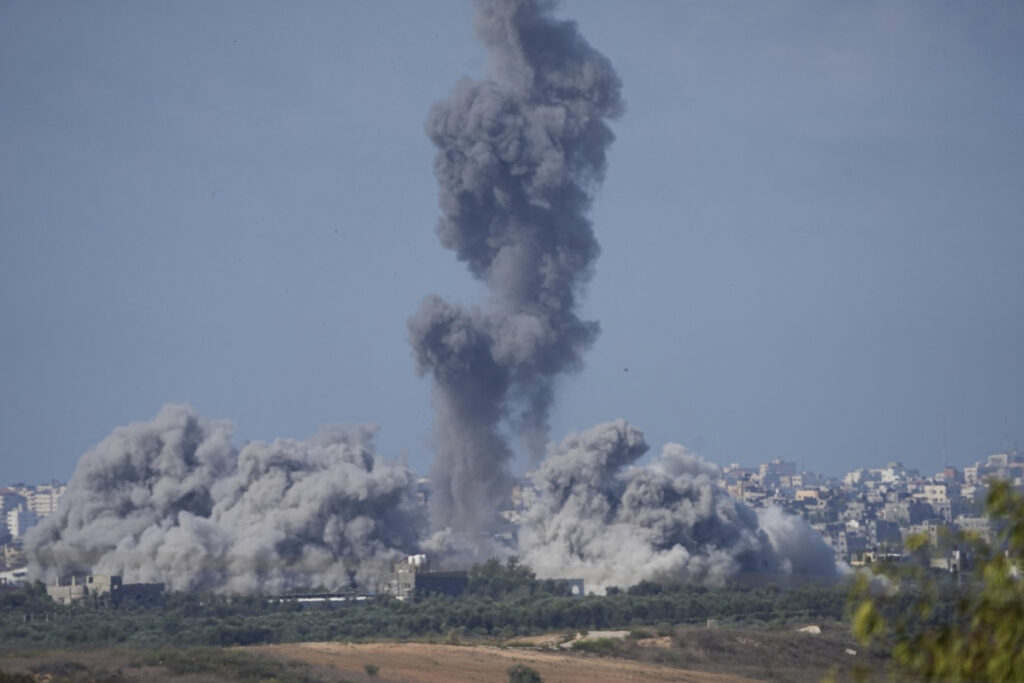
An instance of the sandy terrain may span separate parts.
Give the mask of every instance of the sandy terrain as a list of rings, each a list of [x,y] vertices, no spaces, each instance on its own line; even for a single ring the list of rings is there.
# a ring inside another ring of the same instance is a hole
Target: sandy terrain
[[[575,653],[561,653],[519,648],[502,648],[487,646],[462,646],[420,643],[383,643],[361,644],[327,643],[294,644],[258,646],[249,649],[265,653],[277,659],[305,661],[317,667],[333,667],[340,677],[367,681],[364,664],[375,664],[380,668],[374,680],[385,682],[416,681],[446,683],[454,681],[507,681],[507,669],[516,664],[524,664],[538,671],[546,683],[591,683],[598,681],[704,681],[727,683],[753,680],[742,677],[676,669],[655,664]]]

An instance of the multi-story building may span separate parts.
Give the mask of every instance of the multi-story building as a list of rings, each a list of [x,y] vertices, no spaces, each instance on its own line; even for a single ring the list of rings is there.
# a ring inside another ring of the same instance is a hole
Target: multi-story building
[[[762,486],[768,489],[780,488],[781,487],[788,488],[792,486],[792,477],[797,474],[795,463],[785,461],[781,458],[777,458],[769,462],[759,466],[759,477]]]
[[[991,521],[988,517],[982,516],[974,516],[960,515],[953,520],[954,527],[961,532],[975,535],[985,542],[991,542],[994,536],[994,532]]]
[[[16,508],[27,503],[26,498],[14,489],[8,487],[0,488],[0,517],[8,511]]]
[[[63,580],[59,579],[52,585],[47,585],[47,594],[57,603],[67,605],[89,597],[104,598],[115,604],[129,603],[146,606],[154,606],[160,604],[164,587],[163,583],[136,583],[130,584],[122,583],[122,576],[97,574],[82,576],[71,575]]]
[[[948,503],[950,499],[949,492],[949,487],[944,483],[927,483],[922,486],[921,491],[914,496],[933,506]]]
[[[401,599],[406,599],[417,593],[427,594],[438,593],[449,595],[460,595],[468,586],[468,574],[464,571],[431,571],[426,554],[410,555],[405,560],[395,564],[393,570],[377,588],[383,593],[393,595]]]
[[[7,511],[5,516],[7,531],[13,539],[20,539],[27,531],[39,521],[39,516],[25,505],[22,505],[12,510]]]
[[[44,517],[56,511],[60,499],[66,490],[66,485],[54,483],[37,486],[26,496],[28,507],[40,518]]]

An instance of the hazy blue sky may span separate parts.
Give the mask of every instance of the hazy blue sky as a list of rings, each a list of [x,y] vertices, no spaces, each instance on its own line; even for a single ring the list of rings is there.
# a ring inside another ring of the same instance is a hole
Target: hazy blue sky
[[[653,446],[679,441],[717,462],[757,463],[780,456],[830,474],[897,459],[931,473],[941,466],[944,431],[949,461],[962,465],[1024,438],[1024,8],[1021,2],[636,2],[578,0],[559,7],[616,64],[629,110],[617,124],[608,176],[591,215],[603,250],[584,308],[604,329],[582,372],[561,383],[552,437],[621,416],[643,429]],[[151,418],[166,401],[188,401],[208,416],[235,420],[238,440],[311,435],[322,422],[377,422],[381,450],[425,471],[431,455],[429,381],[416,378],[406,339],[406,319],[429,292],[472,303],[483,291],[433,236],[437,210],[431,146],[422,129],[428,110],[460,76],[484,74],[484,55],[473,34],[468,1],[226,2],[4,2],[0,13],[0,483],[69,477],[78,456],[119,424]]]

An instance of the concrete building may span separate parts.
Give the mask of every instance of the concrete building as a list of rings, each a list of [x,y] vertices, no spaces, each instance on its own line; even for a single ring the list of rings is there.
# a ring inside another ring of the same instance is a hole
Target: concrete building
[[[22,551],[20,544],[6,544],[2,546],[2,560],[4,565],[8,567],[16,567],[23,564]]]
[[[792,477],[797,474],[795,463],[785,461],[780,458],[776,458],[770,462],[759,465],[759,477],[761,485],[768,489],[781,487],[788,488],[792,486]]]
[[[39,516],[23,504],[18,507],[7,511],[5,517],[7,531],[13,539],[19,539],[33,526],[39,521]]]
[[[468,571],[424,571],[415,573],[414,586],[414,593],[423,595],[438,594],[457,596],[464,592],[468,586]]]
[[[992,468],[1004,468],[1008,466],[1010,462],[1010,455],[1007,453],[990,454],[987,458],[987,465]]]
[[[956,517],[953,523],[956,529],[964,533],[976,535],[982,540],[986,542],[993,542],[995,535],[991,521],[987,516],[972,516],[962,515]]]
[[[123,584],[121,576],[97,574],[82,576],[72,575],[63,579],[58,578],[53,585],[47,585],[47,593],[57,604],[68,605],[88,597],[107,598],[112,605],[129,603],[147,606],[155,606],[161,603],[164,587],[163,583],[145,583]]]
[[[949,487],[944,483],[937,483],[935,484],[925,484],[920,493],[915,495],[925,502],[934,506],[948,503],[950,499],[949,496]]]
[[[875,547],[894,548],[900,548],[902,541],[901,529],[897,523],[880,519],[870,519],[867,524],[868,538]]]
[[[455,596],[463,593],[468,585],[468,573],[464,571],[431,571],[426,554],[419,554],[406,557],[403,561],[396,563],[393,570],[379,587],[379,591],[403,599],[419,594],[438,593]]]
[[[907,529],[907,535],[912,534],[920,534],[925,536],[928,540],[928,544],[934,548],[939,546],[941,541],[952,539],[951,528],[947,525],[935,520],[930,520],[914,525],[910,525]]]
[[[57,578],[54,584],[47,586],[47,593],[54,601],[60,604],[67,605],[90,596],[102,596],[110,593],[121,585],[121,577],[108,575],[90,575],[82,577],[72,575],[63,580]]]
[[[28,581],[27,568],[22,567],[0,573],[0,587],[11,587],[25,585]]]
[[[926,520],[931,512],[931,507],[918,500],[908,499],[897,502],[886,503],[878,512],[878,517],[887,521],[892,521],[904,526],[918,524]]]
[[[856,469],[845,474],[842,480],[844,486],[849,487],[855,487],[865,480],[867,473],[866,469]]]
[[[66,486],[62,484],[54,483],[37,486],[27,495],[27,506],[40,518],[44,517],[56,511],[60,499],[66,490]]]
[[[26,498],[12,488],[4,487],[0,489],[0,513],[5,513],[10,510],[14,509],[26,503]]]

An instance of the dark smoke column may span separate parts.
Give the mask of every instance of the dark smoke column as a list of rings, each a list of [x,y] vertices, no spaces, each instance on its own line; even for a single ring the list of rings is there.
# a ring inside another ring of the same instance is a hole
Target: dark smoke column
[[[435,381],[437,455],[432,469],[434,528],[474,534],[489,529],[508,487],[507,463],[513,453],[504,434],[505,427],[524,438],[532,457],[539,458],[546,440],[555,377],[582,367],[581,356],[599,334],[598,322],[581,320],[576,313],[576,301],[600,251],[586,215],[593,190],[604,176],[607,149],[614,136],[605,121],[622,113],[621,84],[609,61],[582,38],[574,23],[551,18],[552,3],[532,0],[485,0],[478,3],[476,30],[487,48],[492,78],[478,82],[464,79],[430,113],[426,129],[438,150],[435,162],[443,214],[436,227],[440,239],[492,292],[483,307],[466,309],[431,295],[409,322],[410,340],[420,375],[431,373]]]

